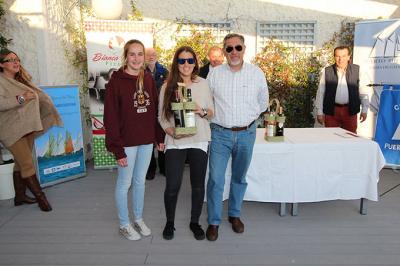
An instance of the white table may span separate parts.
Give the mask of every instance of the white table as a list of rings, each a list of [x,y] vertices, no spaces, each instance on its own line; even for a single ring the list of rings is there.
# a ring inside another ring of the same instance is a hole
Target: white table
[[[348,132],[340,128],[285,128],[285,141],[280,143],[268,142],[264,140],[264,129],[257,129],[257,137],[253,152],[253,157],[246,177],[248,185],[244,200],[251,201],[281,203],[280,215],[285,215],[285,203],[314,202],[332,200],[339,200],[366,199],[374,201],[378,200],[377,184],[379,180],[379,173],[385,164],[385,160],[377,143],[370,140],[348,134]],[[226,173],[226,180],[224,194],[224,199],[228,199],[231,173],[230,161]],[[361,213],[366,214],[365,202],[361,201]],[[297,209],[297,203],[291,213],[296,215]]]

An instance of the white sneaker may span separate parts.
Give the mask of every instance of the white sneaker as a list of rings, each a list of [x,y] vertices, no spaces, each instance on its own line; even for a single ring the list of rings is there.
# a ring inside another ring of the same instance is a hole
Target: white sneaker
[[[134,226],[137,231],[144,236],[149,236],[151,235],[151,231],[146,225],[143,220],[143,219],[139,220],[138,220],[134,222]]]
[[[120,227],[118,232],[126,238],[130,240],[139,240],[141,237],[139,233],[135,231],[131,225],[131,224],[126,225],[128,226]]]

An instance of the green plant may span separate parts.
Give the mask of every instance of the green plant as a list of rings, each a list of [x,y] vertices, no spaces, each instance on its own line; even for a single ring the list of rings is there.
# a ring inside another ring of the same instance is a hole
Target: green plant
[[[322,47],[311,54],[307,54],[296,49],[288,48],[278,41],[274,40],[270,40],[259,54],[256,55],[255,61],[265,73],[269,88],[270,99],[275,98],[279,99],[283,106],[286,117],[286,127],[312,127],[314,123],[313,110],[313,105],[319,81],[319,77],[322,67],[334,63],[333,51],[336,46],[342,45],[346,45],[352,48],[354,44],[354,28],[351,23],[342,20],[340,32],[335,32],[330,40],[324,43]]]
[[[1,31],[0,34],[0,49],[2,49],[6,48],[8,44],[13,40],[11,39],[9,39],[4,36],[3,35]],[[4,5],[4,1],[2,0],[0,0],[0,21],[1,21],[3,16],[5,15],[5,11],[3,5]]]
[[[310,56],[296,49],[286,47],[278,41],[274,40],[270,40],[261,52],[257,54],[254,61],[262,70],[265,74],[268,83],[270,99],[277,98],[283,107],[286,117],[286,127],[309,127],[313,125],[312,106],[312,99],[316,93],[317,85],[317,78],[320,67],[319,63]]]
[[[199,61],[200,65],[204,64],[206,62],[207,52],[211,46],[215,45],[216,41],[210,30],[200,31],[196,29],[195,25],[190,25],[190,35],[183,37],[178,37],[180,32],[182,31],[183,24],[180,24],[177,29],[172,39],[176,44],[175,46],[169,49],[165,50],[160,46],[156,46],[156,49],[159,54],[159,61],[166,66],[170,66],[176,49],[182,46],[190,46],[195,51]]]

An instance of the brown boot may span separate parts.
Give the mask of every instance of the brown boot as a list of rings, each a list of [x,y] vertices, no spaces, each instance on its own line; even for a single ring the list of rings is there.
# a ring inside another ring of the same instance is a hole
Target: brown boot
[[[209,241],[216,241],[218,237],[218,231],[219,225],[209,225],[206,231],[206,236]]]
[[[26,186],[22,180],[20,172],[13,172],[13,180],[15,193],[14,204],[15,206],[19,206],[25,203],[26,204],[31,204],[36,203],[36,200],[35,199],[30,197],[25,194],[26,192]]]
[[[52,210],[52,208],[47,199],[44,193],[41,188],[37,178],[36,175],[34,175],[27,178],[22,178],[22,179],[28,188],[32,193],[35,197],[41,210],[47,212]]]

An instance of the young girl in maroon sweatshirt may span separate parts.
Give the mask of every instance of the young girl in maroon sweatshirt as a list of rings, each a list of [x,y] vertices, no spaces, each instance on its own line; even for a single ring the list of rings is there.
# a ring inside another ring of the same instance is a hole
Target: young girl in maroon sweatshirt
[[[157,119],[158,93],[152,76],[144,71],[144,59],[145,49],[143,44],[137,40],[130,40],[124,45],[123,60],[123,65],[117,72],[113,73],[109,82],[106,86],[106,92],[104,108],[104,122],[106,130],[106,148],[115,155],[118,165],[118,174],[115,191],[115,197],[119,220],[119,232],[129,240],[137,240],[144,236],[149,236],[151,232],[142,219],[145,187],[145,178],[153,150],[153,144],[162,142],[161,129],[158,124]],[[129,218],[128,205],[128,192],[132,185],[133,212],[135,220],[132,226]],[[162,144],[157,147],[162,148]]]

